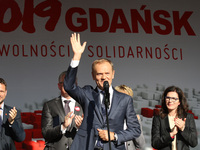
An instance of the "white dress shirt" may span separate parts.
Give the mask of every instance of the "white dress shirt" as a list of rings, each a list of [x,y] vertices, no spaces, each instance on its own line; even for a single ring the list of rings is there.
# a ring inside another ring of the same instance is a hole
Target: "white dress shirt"
[[[63,106],[64,109],[65,105],[65,102],[63,101],[68,100],[72,101],[69,103],[70,111],[71,112],[72,110],[74,114],[75,102],[76,102],[73,98],[69,99],[67,99],[62,96],[61,97],[62,102]],[[68,128],[64,129],[63,125],[61,125],[61,130],[64,135],[65,133],[67,129]],[[69,128],[71,125],[70,123]]]
[[[72,101],[69,103],[70,111],[71,112],[72,110],[74,114],[75,102],[76,102],[73,98],[69,99],[67,99],[62,96],[61,97],[62,102],[63,106],[64,109],[65,105],[65,102],[63,101],[68,100]]]

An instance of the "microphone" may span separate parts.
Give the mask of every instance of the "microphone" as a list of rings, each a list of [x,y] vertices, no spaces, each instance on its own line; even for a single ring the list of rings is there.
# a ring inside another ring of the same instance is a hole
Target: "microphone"
[[[105,94],[105,106],[106,104],[108,108],[110,104],[109,97],[110,93],[109,95],[109,85],[108,81],[104,81],[103,85]]]

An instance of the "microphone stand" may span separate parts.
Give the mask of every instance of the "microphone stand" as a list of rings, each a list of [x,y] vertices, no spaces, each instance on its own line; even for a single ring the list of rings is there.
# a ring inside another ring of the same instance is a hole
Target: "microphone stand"
[[[111,150],[111,146],[110,133],[109,125],[108,114],[108,110],[110,103],[109,99],[110,95],[110,93],[108,93],[106,94],[105,92],[105,97],[104,102],[106,111],[106,115],[107,127],[108,136],[109,142],[109,150]]]

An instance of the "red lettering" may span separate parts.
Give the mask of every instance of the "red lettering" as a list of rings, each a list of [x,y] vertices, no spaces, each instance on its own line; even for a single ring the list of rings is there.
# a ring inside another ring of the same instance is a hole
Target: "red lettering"
[[[89,10],[90,14],[90,31],[93,32],[104,32],[108,29],[109,25],[109,16],[105,10],[101,9],[94,9],[90,8]],[[98,26],[97,23],[98,22],[102,22],[102,24]],[[97,15],[99,16],[97,20]],[[101,20],[103,21],[100,21]]]
[[[165,47],[164,52],[167,56],[168,57],[163,57],[168,60],[170,57],[170,55],[168,53],[169,49],[167,47],[166,49]]]
[[[113,46],[113,53],[114,59],[116,57],[115,46]]]
[[[112,20],[110,30],[109,32],[116,32],[116,29],[125,29],[123,30],[127,33],[131,33],[131,31],[129,25],[123,12],[122,9],[115,9]],[[118,23],[118,19],[122,20],[121,21],[121,23]]]
[[[119,51],[119,58],[123,58],[125,56],[125,52],[124,47],[120,46],[118,47]],[[122,56],[121,53],[121,49],[122,51]]]
[[[1,50],[0,48],[0,56],[4,56],[3,55],[4,52],[7,57],[9,52],[10,46],[9,44],[6,49],[5,45],[4,44]]]
[[[76,12],[77,13],[80,15],[85,15],[86,13],[84,9],[76,7],[72,8],[70,8],[67,12],[65,18],[66,24],[69,29],[75,32],[81,32],[87,29],[88,28],[87,19],[88,18],[77,18],[77,23],[81,24],[79,26],[74,24],[72,20],[73,20],[73,16]]]
[[[189,23],[190,16],[194,13],[191,11],[185,11],[181,17],[178,11],[172,11],[173,15],[171,17],[169,12],[162,10],[157,10],[153,15],[153,21],[158,24],[153,26],[152,21],[151,10],[145,10],[146,5],[142,5],[139,11],[143,11],[143,15],[135,9],[130,9],[131,24],[129,24],[127,17],[124,13],[122,9],[115,9],[112,18],[109,18],[111,15],[101,8],[89,8],[89,13],[88,15],[84,9],[79,7],[75,7],[68,9],[65,15],[65,21],[66,25],[71,31],[76,32],[82,32],[86,30],[90,27],[90,32],[107,32],[115,33],[118,29],[122,29],[126,33],[139,33],[140,26],[147,34],[153,34],[153,28],[157,34],[164,35],[170,34],[174,30],[174,35],[181,35],[181,30],[185,29],[188,35],[196,36],[194,31]],[[54,31],[59,19],[61,15],[61,9],[62,3],[58,0],[44,0],[40,3],[35,6],[34,3],[36,2],[33,0],[24,0],[24,9],[25,10],[21,11],[19,6],[15,0],[0,0],[0,31],[7,32],[11,32],[17,29],[22,22],[22,29],[26,32],[31,33],[35,33],[34,19],[35,17],[48,18],[45,25],[45,29],[48,31]],[[138,55],[142,55],[139,52]],[[149,54],[150,58],[152,56]]]
[[[46,45],[42,45],[41,48],[41,55],[44,57],[48,56],[47,55],[47,50],[48,52],[47,47]]]
[[[35,31],[34,23],[33,19],[34,17],[34,13],[39,16],[44,18],[45,17],[49,17],[49,18],[45,26],[45,27],[48,31],[52,31],[54,30],[59,19],[61,14],[61,7],[62,3],[57,0],[47,0],[39,4],[34,8],[34,4],[33,6],[34,0],[25,0],[25,4],[23,20],[23,24],[22,26],[23,30],[29,33],[34,33]]]
[[[178,50],[175,48],[173,48],[172,51],[172,57],[175,61],[176,59],[177,61],[178,57],[175,57],[174,53],[176,52],[173,52]]]
[[[109,51],[106,45],[106,58],[110,58],[112,57],[108,55],[108,51]]]
[[[151,59],[153,58],[152,49],[152,47],[150,47],[150,51],[147,47],[145,47],[146,57],[147,59],[149,55]]]
[[[138,46],[136,48],[137,54],[137,58],[139,58],[139,54],[141,58],[143,58],[142,53],[142,47]]]
[[[35,50],[34,48],[31,44],[30,49],[31,47],[31,55],[32,57],[34,52],[35,56],[38,56],[38,48],[37,44]]]
[[[127,57],[128,59],[131,55],[134,59],[134,54],[132,50],[131,45],[128,50],[128,54]]]
[[[103,55],[103,50],[101,46],[97,46],[97,50],[96,48],[97,52],[97,56],[99,57],[102,57]],[[99,53],[100,51],[100,55]]]
[[[64,57],[65,55],[66,54],[62,54],[61,51],[61,45],[59,48],[59,55],[60,57]],[[68,57],[70,55],[69,48],[69,44],[68,47]],[[64,47],[63,45],[62,47]]]
[[[24,57],[28,57],[27,53],[26,55],[25,52],[24,45],[22,45],[22,56]]]
[[[155,55],[157,59],[161,59],[161,49],[160,48],[156,48],[155,51]]]
[[[183,59],[182,54],[182,49],[180,49],[180,53],[181,61]]]
[[[156,11],[154,14],[154,18],[156,22],[160,23],[160,24],[165,26],[165,29],[163,29],[159,26],[154,26],[155,31],[160,34],[162,35],[166,35],[171,33],[172,29],[172,25],[171,25],[170,21],[169,21],[165,19],[166,18],[169,18],[170,16],[170,15],[167,11],[159,10],[160,11]],[[159,16],[162,15],[165,17],[165,18],[160,18],[162,17]]]
[[[138,21],[146,33],[151,34],[152,34],[152,26],[151,17],[150,10],[146,10],[144,11],[145,19],[146,20],[144,20],[136,9],[131,9],[131,14],[132,28],[132,32],[135,33],[139,33]],[[141,8],[144,9],[144,7]]]
[[[94,57],[94,52],[89,48],[93,48],[94,47],[90,45],[89,47],[88,45],[88,49],[91,54],[92,55],[87,55],[90,57]]]
[[[53,49],[50,50],[54,53],[49,55],[52,57],[55,57],[56,55],[56,51]]]
[[[25,0],[24,12],[23,19],[22,29],[27,32],[30,33],[34,33],[35,31],[34,22],[33,17],[34,19],[34,7],[33,0]]]
[[[22,15],[20,11],[20,9],[17,3],[13,0],[4,0],[6,1],[1,0],[0,3],[0,31],[6,32],[10,32],[16,30],[18,26],[19,26],[22,19]],[[10,20],[6,23],[4,21],[4,17],[6,13],[10,8],[11,12],[11,16]]]
[[[17,56],[19,56],[19,46],[18,45],[13,45],[13,56],[17,57]],[[16,49],[15,49],[16,46]],[[16,50],[16,51],[15,51]]]
[[[184,27],[186,31],[188,34],[188,35],[192,35],[194,36],[196,35],[193,30],[189,23],[188,22],[189,17],[191,16],[193,12],[184,12],[183,16],[180,18],[179,17],[179,13],[178,11],[174,11],[173,13],[174,29],[175,35],[181,35],[181,28]]]

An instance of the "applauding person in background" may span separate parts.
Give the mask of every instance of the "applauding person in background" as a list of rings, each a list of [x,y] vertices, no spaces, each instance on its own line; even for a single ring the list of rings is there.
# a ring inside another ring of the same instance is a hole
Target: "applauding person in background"
[[[46,145],[45,150],[69,150],[77,131],[81,124],[83,119],[83,112],[81,106],[73,99],[72,99],[64,89],[63,84],[66,72],[66,71],[61,73],[58,79],[58,87],[61,93],[61,95],[60,96],[45,103],[44,104],[42,114],[42,133],[44,137]]]
[[[7,93],[7,84],[5,80],[1,78],[0,79],[0,138],[1,136],[0,143],[0,150],[13,150],[17,149],[15,147],[14,141],[18,142],[22,142],[25,138],[25,132],[23,128],[21,119],[21,115],[20,111],[13,107],[6,105],[4,101],[6,97]]]
[[[162,96],[162,107],[158,116],[154,116],[152,126],[152,132],[151,143],[153,148],[160,150],[189,150],[189,146],[194,147],[198,144],[197,132],[195,123],[194,118],[192,114],[188,113],[188,104],[185,96],[182,90],[179,88],[175,86],[169,86],[164,92]]]

